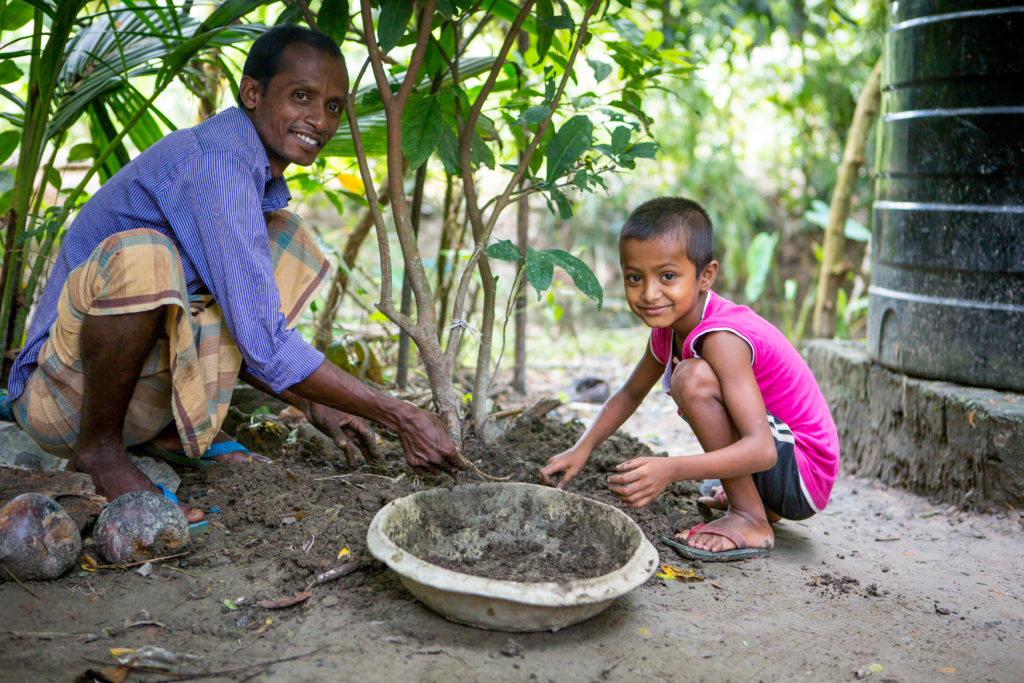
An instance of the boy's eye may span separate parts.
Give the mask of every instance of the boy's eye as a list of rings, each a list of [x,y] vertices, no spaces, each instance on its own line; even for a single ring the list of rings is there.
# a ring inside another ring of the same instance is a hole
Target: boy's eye
[[[641,281],[641,276],[637,274],[631,274],[626,277],[627,282],[633,283],[637,283]]]
[[[662,275],[662,279],[668,281],[674,280],[676,276],[674,273],[666,273]]]

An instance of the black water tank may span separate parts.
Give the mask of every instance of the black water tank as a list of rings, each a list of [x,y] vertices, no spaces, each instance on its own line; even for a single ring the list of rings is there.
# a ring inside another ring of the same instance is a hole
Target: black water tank
[[[868,342],[871,354],[879,363],[906,374],[1004,390],[1024,391],[1024,2],[964,2],[960,0],[903,0],[890,3],[890,28],[886,35],[872,240],[872,284],[869,290]]]

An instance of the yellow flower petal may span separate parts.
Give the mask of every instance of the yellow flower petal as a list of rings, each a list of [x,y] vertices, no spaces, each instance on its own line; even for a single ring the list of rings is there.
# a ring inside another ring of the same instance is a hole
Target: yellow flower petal
[[[346,173],[339,173],[336,177],[345,189],[355,194],[365,194],[365,187],[361,178],[355,175]]]

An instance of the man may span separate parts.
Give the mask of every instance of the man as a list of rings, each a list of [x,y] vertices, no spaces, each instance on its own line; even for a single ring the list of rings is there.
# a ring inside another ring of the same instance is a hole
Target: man
[[[220,431],[236,376],[302,409],[311,422],[342,445],[353,464],[353,438],[367,457],[375,456],[372,433],[356,415],[376,420],[398,433],[410,466],[436,471],[457,466],[459,457],[440,421],[432,414],[377,393],[324,359],[293,327],[328,272],[323,257],[297,218],[283,210],[290,198],[282,173],[292,163],[308,167],[338,128],[348,81],[337,45],[324,35],[294,25],[272,28],[252,45],[239,83],[238,108],[233,107],[191,129],[171,133],[118,172],[86,203],[68,231],[9,381],[10,397],[18,423],[48,451],[69,458],[68,470],[90,473],[98,492],[111,500],[132,490],[159,490],[127,457],[125,446],[148,442],[185,451],[190,457],[223,460],[250,459],[247,454],[210,445],[228,439]],[[202,512],[182,504],[189,522],[202,519]]]

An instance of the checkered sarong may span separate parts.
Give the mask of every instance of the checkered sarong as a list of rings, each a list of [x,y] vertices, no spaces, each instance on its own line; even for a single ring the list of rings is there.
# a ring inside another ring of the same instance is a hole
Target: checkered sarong
[[[147,228],[115,234],[100,244],[87,260],[69,275],[58,304],[58,315],[20,398],[14,404],[15,419],[47,452],[69,458],[79,433],[84,379],[78,341],[84,317],[133,313],[166,306],[166,339],[159,340],[146,360],[126,415],[123,441],[129,446],[146,443],[174,421],[188,456],[198,458],[208,449],[226,416],[242,359],[217,305],[210,296],[189,296],[177,251],[165,236]],[[282,307],[288,326],[292,328],[329,275],[329,265],[298,216],[283,209],[268,215],[268,236]]]

